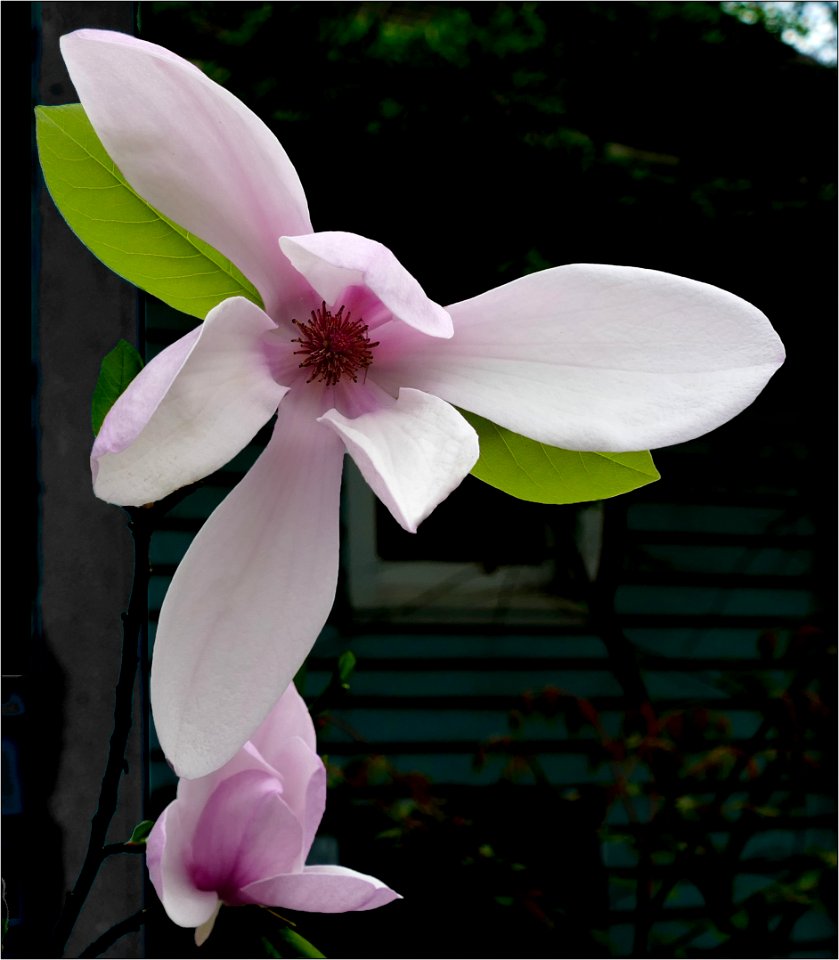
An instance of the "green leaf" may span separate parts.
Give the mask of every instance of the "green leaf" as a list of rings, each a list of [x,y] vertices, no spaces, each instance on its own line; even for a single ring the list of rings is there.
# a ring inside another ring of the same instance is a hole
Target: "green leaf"
[[[349,650],[345,650],[340,656],[338,660],[338,677],[342,684],[347,685],[352,674],[356,666],[357,660],[353,652]]]
[[[517,498],[547,504],[565,504],[604,499],[634,490],[661,478],[649,452],[607,453],[570,451],[546,445],[514,433],[475,414],[461,410],[462,414],[479,434],[480,456],[472,471],[477,478]]]
[[[97,435],[108,412],[119,397],[143,367],[143,359],[136,349],[127,341],[123,339],[101,361],[99,376],[93,393],[91,409],[91,420],[94,435]]]
[[[151,820],[143,820],[136,825],[133,830],[131,836],[127,842],[128,844],[137,845],[145,845],[147,839],[154,825],[155,821]]]
[[[308,958],[326,958],[323,954],[307,940],[290,928],[284,927],[274,935],[280,941],[280,945],[284,948],[281,954],[265,937],[261,937],[264,948],[268,957],[283,958],[299,957]]]
[[[256,289],[232,263],[206,243],[172,222],[140,197],[126,181],[105,150],[80,104],[36,108],[37,143],[45,181],[56,206],[81,241],[104,263],[120,276],[180,311],[202,319],[214,306],[231,296],[244,296],[262,308],[263,304]]]

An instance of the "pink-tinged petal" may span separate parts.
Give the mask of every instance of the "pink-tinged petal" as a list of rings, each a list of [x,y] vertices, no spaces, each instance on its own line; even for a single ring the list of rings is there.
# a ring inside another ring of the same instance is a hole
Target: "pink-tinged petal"
[[[390,250],[379,243],[354,234],[336,231],[315,233],[304,236],[284,236],[279,240],[282,251],[329,306],[340,307],[338,300],[348,288],[366,287],[397,318],[416,330],[435,338],[451,338],[453,321],[445,309],[428,298],[417,281],[399,262]],[[352,297],[359,295],[356,288]]]
[[[401,525],[410,532],[415,532],[419,523],[460,484],[478,458],[479,446],[476,432],[453,407],[438,398],[411,388],[402,388],[396,400],[379,390],[377,408],[350,419],[333,408],[320,418],[320,422],[327,424],[340,436],[367,482]]]
[[[215,471],[235,456],[271,417],[288,388],[277,384],[271,375],[263,341],[274,325],[268,316],[244,298],[230,298],[213,309],[199,328],[182,338],[150,362],[132,382],[110,410],[97,437],[91,458],[95,494],[104,500],[125,505],[140,505],[156,500]]]
[[[639,268],[598,265],[569,265],[533,274],[448,308],[456,325],[453,340],[443,344],[405,332],[400,337],[383,341],[376,354],[376,381],[391,389],[407,382],[525,436],[567,449],[617,452],[653,448],[693,439],[723,424],[751,403],[783,361],[784,347],[765,316],[751,304],[716,287],[673,275]]]
[[[314,725],[305,702],[292,682],[273,709],[252,736],[245,748],[264,762],[266,768],[276,771],[283,784],[283,799],[304,826],[304,854],[308,853],[323,815],[326,799],[326,773],[323,763],[317,753]],[[241,751],[221,770],[226,771],[234,764],[253,761],[240,760],[245,752]],[[218,774],[212,774],[198,781],[179,781],[189,786],[211,779]]]
[[[259,752],[251,743],[247,743],[225,765],[207,775],[194,780],[179,779],[177,789],[177,797],[181,828],[191,834],[195,829],[202,812],[214,791],[222,782],[243,772],[253,771],[268,775],[273,778],[277,779],[277,770],[265,761]]]
[[[201,814],[192,839],[190,873],[197,889],[216,891],[224,902],[232,904],[254,902],[240,894],[242,889],[253,882],[278,873],[293,872],[302,868],[304,858],[302,826],[282,798],[280,781],[274,776],[256,771],[245,771],[225,780],[216,787]]]
[[[177,793],[182,820],[193,828],[209,798],[220,783],[245,771],[256,771],[269,774],[281,782],[283,799],[304,827],[304,848],[308,852],[324,811],[326,787],[325,767],[317,753],[314,725],[304,700],[292,682],[276,705],[247,742],[226,764],[205,776],[193,780],[179,779]]]
[[[325,913],[337,913],[375,909],[402,897],[375,878],[344,867],[328,865],[306,866],[301,873],[278,876],[251,884],[245,888],[245,893],[253,898],[254,902],[295,910]]]
[[[61,38],[62,53],[81,102],[106,150],[135,190],[169,218],[221,251],[258,287],[269,314],[306,287],[277,248],[277,237],[290,233],[308,233],[311,229],[305,196],[296,171],[275,136],[243,103],[191,64],[159,46],[110,31],[80,30]]]
[[[191,831],[185,831],[181,822],[176,800],[166,808],[158,819],[147,840],[146,849],[146,859],[151,881],[170,919],[181,927],[198,927],[206,922],[216,911],[219,899],[215,891],[197,889],[189,872]]]
[[[267,761],[279,769],[274,761],[273,748],[288,738],[299,737],[311,752],[316,752],[317,748],[315,729],[310,713],[303,698],[297,690],[294,684],[290,684],[254,735],[250,740]]]
[[[298,736],[285,740],[273,749],[273,764],[280,773],[283,787],[283,799],[301,823],[303,830],[303,841],[304,859],[308,854],[324,813],[326,801],[326,771],[322,760]]]
[[[309,652],[330,611],[335,593],[338,563],[338,515],[343,446],[330,430],[315,423],[319,390],[301,390],[290,393],[281,404],[277,424],[270,443],[250,471],[205,523],[177,570],[162,607],[152,663],[151,690],[154,719],[163,750],[181,777],[202,777],[227,762],[265,719]]]

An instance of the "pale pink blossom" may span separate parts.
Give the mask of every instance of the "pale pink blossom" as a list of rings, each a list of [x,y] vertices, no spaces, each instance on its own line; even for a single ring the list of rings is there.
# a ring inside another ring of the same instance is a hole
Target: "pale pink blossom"
[[[177,797],[159,817],[147,840],[147,863],[151,880],[169,917],[178,925],[198,928],[198,940],[205,938],[221,904],[235,906],[258,904],[296,910],[329,913],[374,909],[400,897],[375,878],[338,865],[304,865],[324,811],[326,788],[325,767],[317,754],[314,728],[305,703],[292,684],[248,742],[220,769],[202,778],[179,781]]]
[[[167,216],[221,251],[257,286],[265,311],[241,298],[228,299],[210,312],[202,325],[152,360],[111,410],[92,450],[94,490],[103,499],[128,506],[155,500],[222,467],[279,411],[272,439],[255,465],[204,525],[177,571],[161,611],[152,670],[152,703],[161,744],[181,776],[200,777],[229,760],[261,722],[310,650],[332,606],[337,578],[339,489],[343,455],[349,453],[376,494],[405,529],[412,531],[466,476],[478,457],[477,436],[455,405],[543,443],[580,451],[637,451],[689,440],[719,426],[751,403],[784,359],[783,347],[763,313],[737,297],[705,283],[633,267],[570,264],[536,273],[445,308],[432,301],[386,247],[352,233],[312,231],[303,190],[292,163],[270,130],[242,103],[187,62],[160,47],[114,33],[85,30],[63,37],[62,49],[83,106],[110,155],[136,191]]]

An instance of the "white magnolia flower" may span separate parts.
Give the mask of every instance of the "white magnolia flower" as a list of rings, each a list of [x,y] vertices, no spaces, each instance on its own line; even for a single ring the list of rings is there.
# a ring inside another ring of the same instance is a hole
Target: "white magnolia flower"
[[[724,423],[751,403],[784,359],[783,347],[764,314],[746,302],[713,286],[658,272],[620,266],[574,265],[545,270],[445,308],[433,302],[388,249],[357,234],[313,231],[299,177],[274,135],[245,105],[184,60],[160,47],[116,33],[83,30],[62,38],[63,53],[86,113],[108,152],[133,188],[158,210],[226,255],[259,290],[265,310],[242,298],[227,299],[208,314],[203,324],[153,359],[111,409],[92,451],[94,490],[104,500],[129,506],[153,501],[227,463],[277,411],[273,437],[256,464],[204,525],[178,568],[161,610],[152,671],[152,707],[162,747],[182,777],[201,777],[230,760],[265,718],[310,650],[332,606],[337,579],[339,490],[343,456],[347,451],[398,522],[411,531],[461,482],[478,458],[478,437],[453,404],[538,441],[567,449],[618,452],[654,448],[691,439]]]

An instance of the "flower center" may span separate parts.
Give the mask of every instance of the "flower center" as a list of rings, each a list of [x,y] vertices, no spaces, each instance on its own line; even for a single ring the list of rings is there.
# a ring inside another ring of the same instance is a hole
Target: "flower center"
[[[302,348],[293,352],[304,357],[298,367],[311,369],[311,375],[306,382],[323,381],[330,386],[335,386],[344,376],[357,383],[359,370],[367,370],[373,359],[372,348],[378,346],[379,341],[371,342],[367,334],[368,326],[361,320],[352,320],[350,310],[345,313],[343,304],[333,316],[323,301],[319,310],[312,310],[310,321],[291,320],[302,336],[292,339],[292,343],[299,343]]]

